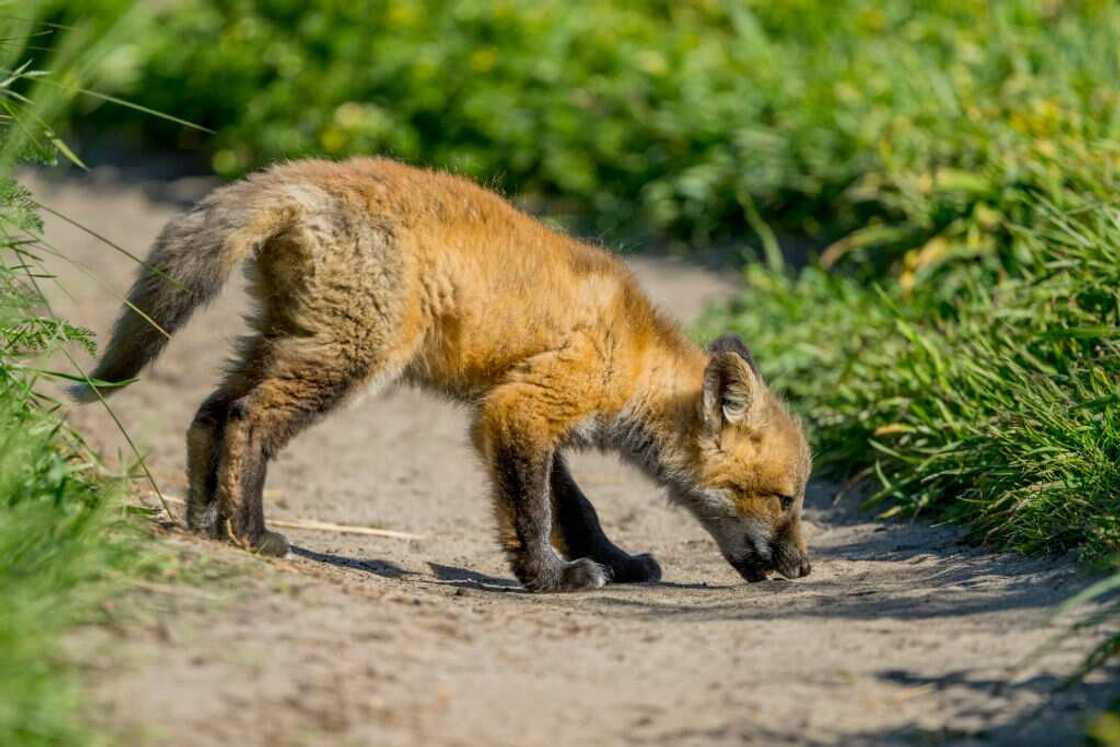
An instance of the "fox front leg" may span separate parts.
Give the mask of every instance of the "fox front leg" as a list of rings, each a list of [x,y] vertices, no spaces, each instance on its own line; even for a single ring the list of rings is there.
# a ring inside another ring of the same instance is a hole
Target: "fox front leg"
[[[594,507],[575,482],[562,456],[558,453],[554,455],[550,480],[554,515],[553,520],[557,538],[569,558],[587,557],[606,566],[610,572],[612,581],[618,583],[638,583],[655,582],[661,580],[661,567],[650,554],[631,555],[618,547],[608,538],[603,530]]]
[[[540,592],[581,590],[602,587],[609,579],[609,569],[587,557],[566,561],[555,550],[550,540],[553,524],[549,479],[553,458],[553,449],[541,443],[540,432],[530,420],[532,409],[516,407],[514,398],[490,401],[483,411],[476,427],[476,442],[490,468],[500,543],[509,560],[513,573],[528,590]]]

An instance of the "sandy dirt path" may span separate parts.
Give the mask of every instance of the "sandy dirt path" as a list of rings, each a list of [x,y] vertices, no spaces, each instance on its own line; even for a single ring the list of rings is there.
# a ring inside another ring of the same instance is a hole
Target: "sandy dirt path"
[[[1055,634],[1047,610],[1086,582],[1067,562],[1025,560],[963,546],[956,531],[919,524],[881,524],[832,501],[833,491],[820,483],[812,490],[808,515],[814,570],[809,579],[744,585],[688,516],[668,505],[659,490],[609,456],[579,456],[573,471],[598,506],[609,534],[629,551],[652,551],[664,566],[664,582],[650,586],[611,586],[593,593],[539,596],[522,593],[513,583],[492,538],[490,508],[482,473],[466,442],[466,413],[414,391],[402,389],[359,400],[297,439],[270,471],[266,506],[271,515],[386,527],[425,535],[416,542],[289,530],[296,549],[288,560],[269,561],[173,532],[168,543],[239,569],[198,590],[139,596],[145,615],[121,628],[90,628],[75,635],[69,648],[85,662],[98,720],[125,742],[159,744],[551,745],[556,744],[1061,744],[1075,737],[1086,708],[1107,698],[1106,685],[1093,683],[1045,700],[1083,650],[1073,645],[1017,671],[1024,656]],[[184,432],[196,406],[209,393],[229,340],[240,332],[244,297],[234,282],[219,303],[195,319],[142,381],[112,401],[169,494],[183,494]],[[32,182],[42,201],[142,256],[164,221],[207,186],[204,181],[140,182],[102,170],[82,179]],[[99,282],[67,263],[52,263],[71,295],[56,294],[57,311],[105,333],[133,273],[130,262],[74,227],[52,218],[47,234],[68,256],[92,269]],[[680,318],[692,318],[707,301],[732,291],[734,279],[666,260],[633,263],[648,292]],[[109,456],[125,449],[105,412],[87,406],[71,416]]]

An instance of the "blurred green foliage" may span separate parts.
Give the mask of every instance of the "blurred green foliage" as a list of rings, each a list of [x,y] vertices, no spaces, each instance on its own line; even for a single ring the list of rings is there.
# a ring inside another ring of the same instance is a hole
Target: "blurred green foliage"
[[[979,233],[968,249],[986,249],[992,221],[1019,215],[1023,193],[1076,181],[1059,164],[1070,151],[1114,172],[1120,160],[1116,150],[1086,153],[1085,143],[1117,132],[1119,93],[1100,81],[1117,81],[1119,16],[1108,0],[929,0],[822,0],[574,3],[555,0],[317,0],[176,0],[157,23],[114,51],[102,79],[109,90],[218,130],[213,140],[139,115],[94,111],[86,122],[117,133],[127,126],[150,142],[211,148],[214,169],[229,177],[277,159],[308,155],[384,154],[467,173],[513,192],[546,196],[554,206],[592,216],[599,231],[644,228],[694,244],[742,232],[747,199],[780,231],[832,241],[859,229],[848,249],[877,248],[875,267],[937,235]],[[72,0],[71,14],[86,5]]]

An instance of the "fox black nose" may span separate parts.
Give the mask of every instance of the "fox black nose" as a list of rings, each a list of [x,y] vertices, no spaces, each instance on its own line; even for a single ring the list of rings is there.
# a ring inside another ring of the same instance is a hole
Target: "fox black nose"
[[[800,573],[799,577],[803,578],[810,574],[812,569],[811,564],[808,558],[802,558],[799,568]]]

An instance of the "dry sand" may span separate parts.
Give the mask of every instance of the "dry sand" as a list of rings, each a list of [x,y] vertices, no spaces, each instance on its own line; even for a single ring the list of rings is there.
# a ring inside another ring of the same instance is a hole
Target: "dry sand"
[[[381,526],[425,535],[417,542],[288,530],[296,549],[288,560],[268,561],[173,531],[165,541],[187,555],[212,557],[225,572],[204,586],[135,593],[130,605],[142,611],[115,627],[90,626],[72,635],[67,649],[84,664],[96,719],[125,743],[198,745],[237,744],[505,745],[600,744],[1060,744],[1075,739],[1087,708],[1110,694],[1100,681],[1050,696],[1085,648],[1082,640],[1019,669],[1026,656],[1056,633],[1049,609],[1087,582],[1068,561],[1027,560],[963,545],[957,531],[918,523],[877,523],[818,483],[811,492],[808,521],[814,571],[808,579],[744,585],[691,518],[668,505],[659,490],[609,456],[577,456],[573,470],[599,509],[609,534],[626,550],[654,552],[664,569],[664,582],[569,595],[530,595],[516,588],[493,541],[486,485],[465,438],[466,413],[415,391],[400,389],[358,400],[297,439],[271,469],[265,509],[273,516]],[[244,293],[233,283],[219,302],[194,320],[141,382],[114,398],[113,405],[170,495],[183,493],[184,432],[195,408],[211,389],[229,340],[240,332]],[[208,185],[204,180],[148,182],[101,169],[86,177],[31,181],[42,201],[142,256],[165,220]],[[92,269],[99,282],[67,263],[52,263],[72,297],[56,294],[57,310],[104,334],[133,273],[132,264],[95,239],[53,218],[47,235],[68,256]],[[632,266],[655,299],[684,320],[734,287],[734,273],[717,274],[669,260],[635,259]],[[110,457],[125,448],[105,412],[91,405],[71,416]]]

